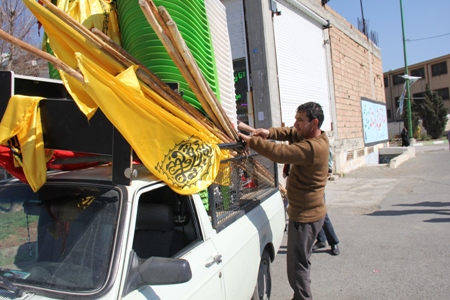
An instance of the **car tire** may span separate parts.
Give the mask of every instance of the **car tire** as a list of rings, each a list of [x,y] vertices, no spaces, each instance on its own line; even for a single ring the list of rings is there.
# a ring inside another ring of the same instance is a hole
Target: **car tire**
[[[271,291],[271,276],[270,271],[271,259],[269,254],[267,250],[264,250],[261,259],[259,267],[257,282],[255,288],[254,294],[253,295],[252,300],[266,300],[270,299]]]

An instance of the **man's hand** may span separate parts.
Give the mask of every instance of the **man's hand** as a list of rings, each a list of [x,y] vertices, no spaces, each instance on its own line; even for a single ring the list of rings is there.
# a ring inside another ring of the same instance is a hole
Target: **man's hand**
[[[256,129],[251,132],[251,135],[247,135],[240,133],[238,133],[239,136],[245,144],[245,150],[248,149],[250,140],[252,136],[258,136],[264,138],[262,139],[267,139],[270,133],[268,129],[260,128]]]
[[[243,122],[239,121],[238,122],[238,127],[237,125],[238,130],[245,131],[251,133],[255,131],[255,128],[252,127]]]
[[[245,150],[247,150],[249,145],[250,139],[251,141],[251,136],[246,135],[241,133],[238,133],[238,135],[242,140],[245,144]]]
[[[267,139],[270,133],[268,129],[260,128],[259,128],[252,132],[253,137],[254,136],[259,136],[263,138],[263,139]]]
[[[238,136],[244,141],[242,142],[248,143],[250,141],[251,137],[250,135],[246,135],[242,133],[238,133]]]

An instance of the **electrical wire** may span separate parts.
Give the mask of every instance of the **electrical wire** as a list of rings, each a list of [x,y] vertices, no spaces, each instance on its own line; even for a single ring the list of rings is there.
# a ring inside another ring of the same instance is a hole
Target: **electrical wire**
[[[436,36],[429,37],[416,39],[406,39],[407,42],[417,41],[431,39],[445,36],[450,35],[450,33],[445,33],[447,34],[444,34]]]

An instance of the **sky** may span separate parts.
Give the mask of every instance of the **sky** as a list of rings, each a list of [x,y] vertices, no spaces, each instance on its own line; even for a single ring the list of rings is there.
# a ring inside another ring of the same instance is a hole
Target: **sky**
[[[406,44],[406,55],[408,66],[417,63],[445,55],[450,54],[450,0],[402,0],[404,25]],[[404,68],[405,64],[404,59],[400,0],[330,0],[327,4],[358,29],[358,18],[362,20],[361,2],[366,23],[370,31],[378,33],[378,45],[381,49],[383,73],[393,69]]]

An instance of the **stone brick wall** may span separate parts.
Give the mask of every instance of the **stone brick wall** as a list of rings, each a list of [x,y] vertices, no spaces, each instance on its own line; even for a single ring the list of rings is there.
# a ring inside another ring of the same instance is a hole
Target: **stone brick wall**
[[[374,54],[372,50],[375,46],[366,40],[367,45],[362,45],[338,28],[332,27],[329,32],[330,36],[331,54],[333,73],[336,105],[337,125],[338,136],[340,140],[344,139],[363,138],[361,108],[361,97],[380,102],[385,102],[382,66],[381,58]]]
[[[328,29],[330,66],[334,96],[330,101],[334,101],[335,113],[334,135],[333,146],[336,171],[345,173],[365,165],[378,163],[378,148],[387,147],[387,143],[381,143],[367,147],[364,143],[361,106],[361,97],[374,101],[385,103],[385,95],[381,54],[380,49],[355,27],[327,5],[319,7],[320,1],[308,0],[302,0],[306,3],[310,3],[316,12],[320,12],[324,18],[329,20],[332,26]]]
[[[386,103],[382,67],[382,62],[380,49],[355,27],[326,4],[322,5],[321,0],[295,0],[328,21],[330,25],[324,34],[324,44],[326,48],[331,92],[330,104],[332,108],[333,130],[327,133],[334,153],[335,172],[344,173],[356,169],[367,164],[378,164],[378,153],[380,148],[389,147],[387,142],[366,146],[364,142],[361,106],[361,98],[379,102]]]

